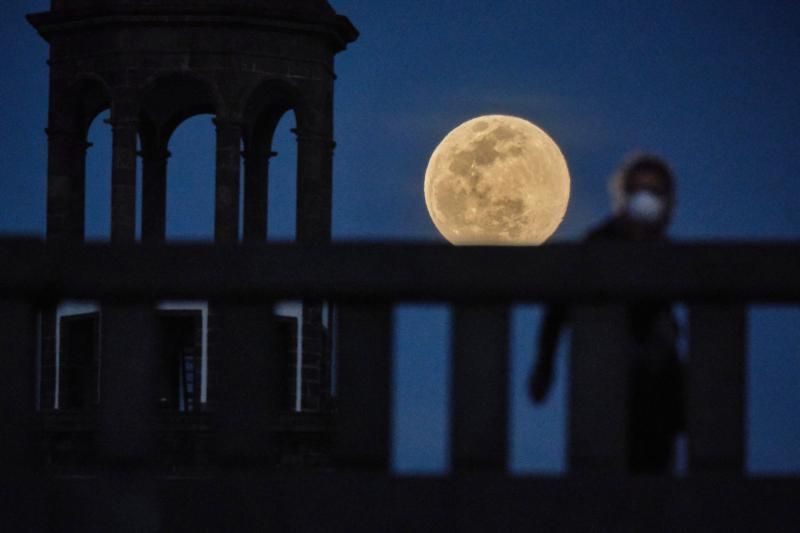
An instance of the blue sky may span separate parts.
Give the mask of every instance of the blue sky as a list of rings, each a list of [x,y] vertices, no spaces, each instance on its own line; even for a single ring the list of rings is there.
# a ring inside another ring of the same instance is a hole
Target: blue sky
[[[607,214],[606,180],[623,157],[632,150],[651,150],[670,160],[678,176],[678,204],[672,234],[676,239],[798,239],[800,232],[797,125],[800,121],[800,4],[790,1],[679,1],[665,2],[548,0],[436,1],[332,0],[332,4],[361,30],[361,38],[337,59],[334,238],[441,241],[424,207],[422,181],[427,160],[437,143],[455,126],[476,115],[498,113],[522,116],[546,130],[563,149],[573,178],[571,204],[555,240],[575,240]],[[47,0],[10,0],[0,21],[2,77],[0,83],[0,153],[0,232],[42,234],[44,228],[47,89],[46,45],[22,19],[26,12],[47,9]],[[748,466],[755,472],[800,472],[800,429],[794,408],[800,401],[800,313],[792,309],[758,308],[751,313]],[[445,307],[405,308],[398,310],[395,465],[403,471],[436,470],[446,466],[447,311]],[[537,310],[528,307],[514,313],[512,464],[517,471],[558,471],[563,465],[565,368],[560,368],[558,385],[546,407],[534,409],[525,401],[521,386],[531,360]],[[208,117],[195,117],[180,127],[171,143],[168,234],[172,238],[206,239],[212,234],[213,128]],[[272,170],[270,222],[277,238],[290,238],[294,232],[292,200],[295,147],[289,132],[294,119],[288,115],[279,127]],[[108,234],[109,128],[98,119],[90,131],[89,190],[88,235],[101,239]]]

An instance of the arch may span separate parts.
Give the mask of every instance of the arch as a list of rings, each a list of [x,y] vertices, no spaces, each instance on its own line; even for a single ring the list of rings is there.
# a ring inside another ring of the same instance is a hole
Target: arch
[[[261,80],[248,91],[242,113],[245,161],[243,204],[244,208],[243,218],[244,240],[262,241],[267,239],[267,227],[280,227],[280,237],[293,239],[296,235],[296,227],[293,221],[280,220],[280,224],[268,224],[268,220],[276,221],[275,217],[270,215],[270,205],[283,207],[296,204],[296,174],[297,164],[296,145],[285,150],[294,155],[291,172],[286,170],[283,158],[278,162],[279,174],[290,175],[290,180],[269,180],[270,159],[275,155],[273,147],[279,124],[285,124],[290,112],[294,115],[295,128],[290,129],[292,137],[301,128],[306,116],[303,94],[294,84],[282,79],[267,78]],[[289,209],[281,209],[283,217],[295,218],[296,214]],[[275,191],[280,193],[281,203],[276,205]]]
[[[209,242],[214,241],[215,203],[215,132],[211,116],[206,113],[192,116],[178,125],[169,140],[169,170],[164,172],[164,240],[197,240]]]
[[[242,110],[244,121],[246,140],[256,140],[269,142],[273,131],[285,113],[289,111],[294,111],[298,130],[306,124],[307,108],[301,90],[293,84],[283,79],[271,78],[265,78],[256,83],[246,92],[246,96],[243,100],[245,104]]]
[[[111,126],[108,122],[109,114],[107,108],[99,113],[87,128],[87,148],[84,158],[84,178],[83,182],[85,207],[83,216],[84,226],[84,239],[94,241],[109,241],[111,234],[111,192],[112,152],[113,138]]]
[[[295,131],[296,127],[296,116],[290,111],[282,116],[273,131],[271,143],[271,156],[269,162],[269,179],[267,185],[268,192],[267,223],[269,230],[268,240],[279,241],[297,241],[297,197],[298,191],[297,174],[298,158],[299,154]]]
[[[68,91],[68,100],[66,107],[73,110],[72,125],[82,139],[86,139],[89,128],[97,117],[104,111],[111,109],[112,105],[112,93],[108,85],[102,77],[93,73],[81,73],[70,85]]]
[[[191,72],[162,72],[147,79],[140,89],[138,98],[139,106],[139,132],[142,162],[142,197],[141,220],[143,241],[156,242],[165,240],[167,231],[167,198],[168,194],[167,161],[170,156],[168,147],[175,132],[186,121],[199,115],[218,115],[224,112],[223,101],[215,84],[199,75]]]
[[[89,131],[100,115],[112,106],[112,96],[108,86],[102,77],[93,73],[85,72],[79,74],[64,85],[56,89],[54,95],[57,103],[51,110],[48,128],[51,143],[60,146],[58,160],[51,160],[51,164],[64,177],[63,189],[53,188],[48,194],[53,196],[48,200],[61,214],[60,229],[55,230],[53,234],[62,234],[76,241],[84,241],[86,236],[86,178],[87,150],[92,146],[88,140]],[[111,154],[102,153],[108,163],[107,168],[110,173],[111,167]],[[59,217],[53,217],[54,221]]]
[[[168,72],[159,74],[148,79],[139,91],[139,101],[142,118],[156,125],[165,145],[171,135],[180,124],[193,116],[201,114],[224,115],[226,111],[224,101],[216,85],[212,82],[192,72]]]

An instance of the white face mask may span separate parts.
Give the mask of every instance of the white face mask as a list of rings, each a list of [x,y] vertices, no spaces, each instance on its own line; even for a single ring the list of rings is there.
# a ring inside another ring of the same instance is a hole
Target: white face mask
[[[666,202],[658,195],[652,192],[646,190],[642,190],[636,192],[629,197],[626,206],[626,211],[632,220],[647,223],[656,223],[663,219],[666,211]]]

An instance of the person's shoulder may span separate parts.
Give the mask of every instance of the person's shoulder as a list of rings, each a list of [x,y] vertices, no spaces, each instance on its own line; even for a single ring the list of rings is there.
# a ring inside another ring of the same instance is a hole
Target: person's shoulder
[[[620,234],[618,224],[616,219],[612,217],[605,220],[599,224],[591,228],[587,233],[585,239],[588,242],[606,240],[611,240],[619,238]]]

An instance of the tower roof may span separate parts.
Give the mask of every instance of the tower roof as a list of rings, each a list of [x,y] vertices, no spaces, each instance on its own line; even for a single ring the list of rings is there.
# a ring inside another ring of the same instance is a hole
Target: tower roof
[[[51,0],[51,11],[29,15],[29,21],[45,36],[63,24],[100,17],[133,15],[137,16],[148,15],[213,15],[244,16],[306,24],[329,26],[338,36],[343,48],[358,37],[358,32],[347,17],[337,14],[327,0]]]
[[[260,9],[268,8],[290,13],[315,14],[336,14],[333,9],[326,0],[137,0],[51,0],[51,11],[62,11],[83,10],[95,8],[108,8],[113,7],[141,11],[162,10],[166,9],[173,10],[197,9],[226,7]]]

